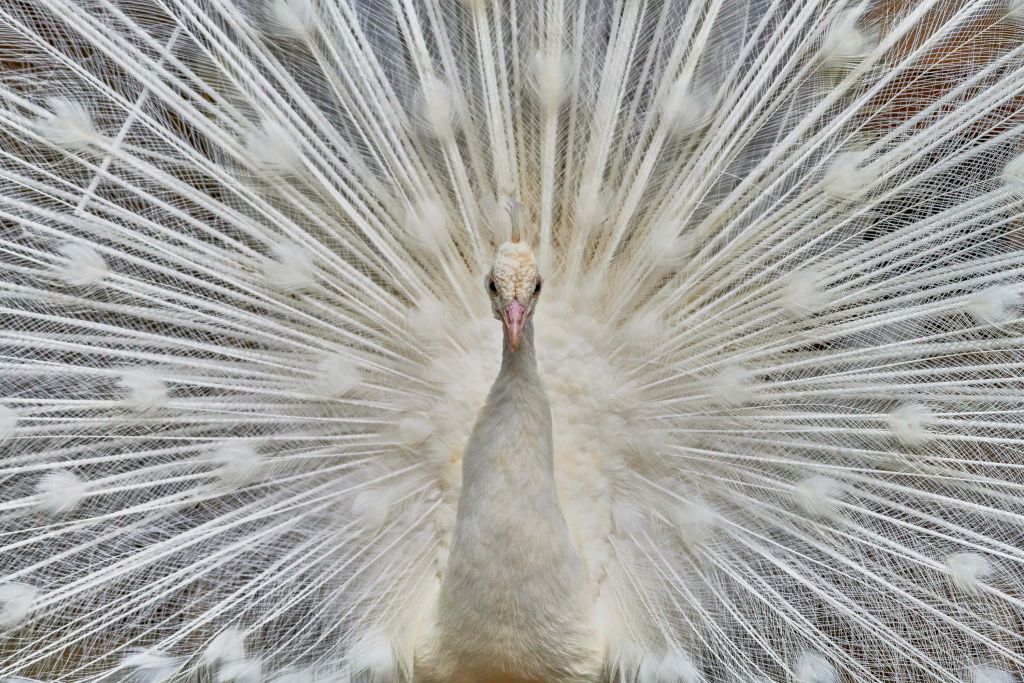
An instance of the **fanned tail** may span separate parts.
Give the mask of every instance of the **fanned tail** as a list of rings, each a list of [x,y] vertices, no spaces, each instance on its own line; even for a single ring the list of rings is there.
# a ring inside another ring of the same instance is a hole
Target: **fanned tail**
[[[700,0],[493,2],[488,1],[8,0],[0,9],[0,524],[0,676],[48,680],[407,680],[418,626],[443,571],[458,492],[461,448],[495,371],[497,336],[479,288],[488,259],[518,218],[548,277],[537,323],[540,364],[553,406],[560,496],[594,579],[609,644],[608,677],[626,681],[1003,681],[1022,668],[1021,414],[1024,13],[1019,2]]]

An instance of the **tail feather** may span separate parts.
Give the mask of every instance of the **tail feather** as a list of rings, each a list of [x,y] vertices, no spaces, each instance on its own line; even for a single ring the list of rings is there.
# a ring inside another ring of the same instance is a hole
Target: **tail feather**
[[[1020,330],[1024,22],[1017,2],[701,0],[493,2],[252,0],[10,0],[0,13],[0,481],[0,677],[48,680],[404,680],[450,545],[462,447],[497,365],[498,340],[481,286],[488,259],[516,223],[538,250],[547,280],[537,324],[540,362],[554,412],[559,494],[594,581],[608,644],[607,678],[626,681],[1004,681],[1024,668],[1021,621]]]

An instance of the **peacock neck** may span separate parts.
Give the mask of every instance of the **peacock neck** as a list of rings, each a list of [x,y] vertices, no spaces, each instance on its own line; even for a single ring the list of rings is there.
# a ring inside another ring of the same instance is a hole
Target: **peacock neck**
[[[519,346],[515,351],[511,350],[507,337],[503,337],[502,358],[502,363],[496,384],[514,378],[533,381],[540,385],[540,378],[537,365],[534,341],[534,328],[532,320],[528,320],[524,328]]]
[[[454,530],[437,604],[437,680],[470,680],[560,681],[577,679],[564,674],[591,654],[590,609],[585,572],[561,509],[554,476],[551,410],[537,369],[532,322],[525,325],[518,350],[512,351],[505,339],[501,368],[463,452],[463,474]]]
[[[507,338],[503,340],[501,368],[492,386],[485,405],[478,418],[472,441],[465,453],[466,474],[470,475],[470,484],[484,480],[491,485],[510,476],[526,478],[516,484],[530,483],[554,493],[552,423],[549,403],[538,369],[535,348],[533,323],[529,320],[524,327],[518,349],[511,350]]]

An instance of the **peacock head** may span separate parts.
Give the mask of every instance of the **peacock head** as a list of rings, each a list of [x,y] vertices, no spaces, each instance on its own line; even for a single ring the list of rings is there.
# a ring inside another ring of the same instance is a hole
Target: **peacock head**
[[[485,285],[491,300],[491,306],[494,317],[502,322],[506,341],[510,350],[515,351],[520,343],[524,328],[532,317],[542,289],[542,279],[538,271],[534,254],[529,245],[514,237],[512,241],[506,242],[499,247],[491,269],[485,280]]]

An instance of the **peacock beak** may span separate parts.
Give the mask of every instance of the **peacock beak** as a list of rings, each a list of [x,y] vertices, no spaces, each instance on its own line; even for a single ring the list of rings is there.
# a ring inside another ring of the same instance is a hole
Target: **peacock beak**
[[[526,315],[526,308],[517,300],[513,299],[504,309],[502,315],[502,319],[509,345],[511,351],[515,351],[520,343]]]

